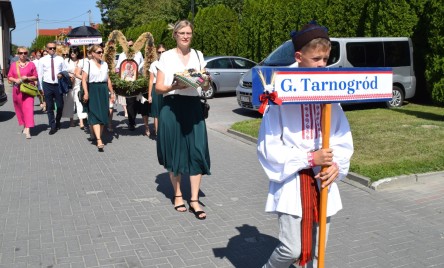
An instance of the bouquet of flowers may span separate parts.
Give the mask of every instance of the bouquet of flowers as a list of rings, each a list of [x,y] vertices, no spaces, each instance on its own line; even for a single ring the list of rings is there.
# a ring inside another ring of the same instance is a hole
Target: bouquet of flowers
[[[186,71],[174,74],[174,79],[180,83],[193,88],[197,89],[202,86],[206,87],[207,86],[208,86],[210,80],[210,76],[209,72],[203,71],[197,71],[194,69],[188,69]]]

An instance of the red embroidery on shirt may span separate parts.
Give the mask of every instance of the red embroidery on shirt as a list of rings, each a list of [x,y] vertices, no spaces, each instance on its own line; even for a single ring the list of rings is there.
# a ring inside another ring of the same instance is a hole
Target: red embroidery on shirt
[[[321,121],[322,109],[320,104],[301,104],[302,124],[302,139],[307,140],[311,140],[320,138],[321,132]]]

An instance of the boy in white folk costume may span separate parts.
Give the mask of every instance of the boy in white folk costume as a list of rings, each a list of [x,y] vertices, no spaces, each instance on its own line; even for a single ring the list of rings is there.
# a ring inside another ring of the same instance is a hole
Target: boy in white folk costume
[[[339,191],[335,181],[343,179],[347,175],[351,157],[353,153],[353,144],[349,124],[339,103],[331,104],[331,121],[330,148],[322,149],[321,117],[322,113],[322,104],[295,104],[271,105],[266,108],[260,128],[257,147],[258,158],[270,181],[269,190],[265,212],[277,213],[280,228],[279,235],[280,244],[275,248],[268,261],[263,267],[270,268],[287,268],[292,264],[308,267],[317,267],[317,244],[319,191],[320,187],[329,187],[328,194],[327,217],[327,237],[331,216],[337,213],[342,207]],[[331,46],[328,33],[326,28],[311,21],[298,32],[293,31],[291,35],[295,51],[296,62],[293,67],[314,68],[325,67],[331,51]],[[321,166],[329,166],[325,172],[321,172]]]

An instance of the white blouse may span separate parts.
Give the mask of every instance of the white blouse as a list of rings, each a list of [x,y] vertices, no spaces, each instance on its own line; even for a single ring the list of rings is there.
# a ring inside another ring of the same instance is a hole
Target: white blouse
[[[100,69],[99,66],[98,68],[94,60],[90,60],[88,65],[87,62],[83,68],[83,71],[87,73],[89,78],[89,82],[93,83],[96,82],[107,82],[108,80],[108,66],[106,62],[105,61],[101,61]]]
[[[322,148],[321,119],[321,104],[286,104],[284,105],[271,105],[267,107],[263,117],[259,133],[257,147],[258,158],[270,181],[269,190],[265,211],[270,212],[279,212],[293,215],[302,216],[302,212],[299,171],[310,167],[307,152]],[[333,150],[333,160],[339,166],[339,176],[338,180],[342,180],[347,175],[353,150],[353,143],[349,125],[341,106],[337,104],[332,104],[331,121],[330,146]],[[330,186],[328,195],[327,216],[335,215],[342,208],[342,204],[337,184],[333,182]],[[314,174],[319,173],[321,167],[313,167]]]
[[[158,69],[164,73],[164,85],[168,86],[172,84],[174,79],[174,74],[182,72],[189,69],[201,70],[205,68],[206,64],[202,52],[197,50],[191,49],[188,64],[185,66],[180,59],[176,51],[176,47],[163,53],[159,60]],[[176,94],[180,95],[193,96],[201,96],[201,90],[197,90],[192,87],[179,90],[173,90],[167,93],[163,94],[164,96]]]
[[[157,70],[159,62],[157,59],[156,61],[152,62],[149,69],[149,72],[153,74],[154,78],[152,82],[151,80],[150,83],[156,83],[157,79]]]

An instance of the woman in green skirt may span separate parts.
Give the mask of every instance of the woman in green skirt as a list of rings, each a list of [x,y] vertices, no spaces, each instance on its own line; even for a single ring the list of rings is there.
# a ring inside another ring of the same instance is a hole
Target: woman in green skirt
[[[151,116],[152,116],[154,120],[154,125],[155,135],[157,138],[158,126],[158,118],[160,114],[161,107],[163,106],[163,96],[162,94],[158,94],[157,95],[156,90],[152,90],[156,88],[155,87],[157,76],[157,70],[158,60],[157,60],[152,63],[151,64],[149,70],[150,74],[148,94],[149,98],[148,100],[151,104]],[[160,58],[161,54],[165,52],[166,50],[164,44],[160,44],[156,47],[157,49],[158,58]]]
[[[200,207],[198,196],[202,175],[210,175],[210,159],[208,147],[207,132],[200,101],[201,90],[207,90],[209,86],[209,81],[205,81],[200,89],[189,87],[174,79],[174,74],[183,72],[190,69],[201,70],[205,68],[206,63],[201,52],[190,48],[193,32],[193,26],[188,20],[182,20],[175,24],[173,31],[173,37],[176,41],[177,47],[162,53],[158,65],[156,92],[163,95],[164,102],[159,115],[159,125],[157,141],[157,151],[159,163],[165,167],[169,172],[171,182],[174,189],[174,208],[181,213],[187,211],[180,187],[181,175],[187,172],[190,176],[191,196],[189,203],[189,211],[193,213],[197,219],[202,220],[206,219],[206,214]]]
[[[110,79],[108,75],[108,66],[106,62],[102,60],[103,48],[98,45],[93,45],[90,49],[93,58],[83,67],[82,82],[82,86],[84,90],[84,97],[85,101],[88,101],[88,122],[92,128],[97,141],[97,147],[100,152],[103,152],[104,145],[102,139],[102,134],[105,126],[108,122],[108,111],[111,97],[111,102],[115,102],[115,96]]]

